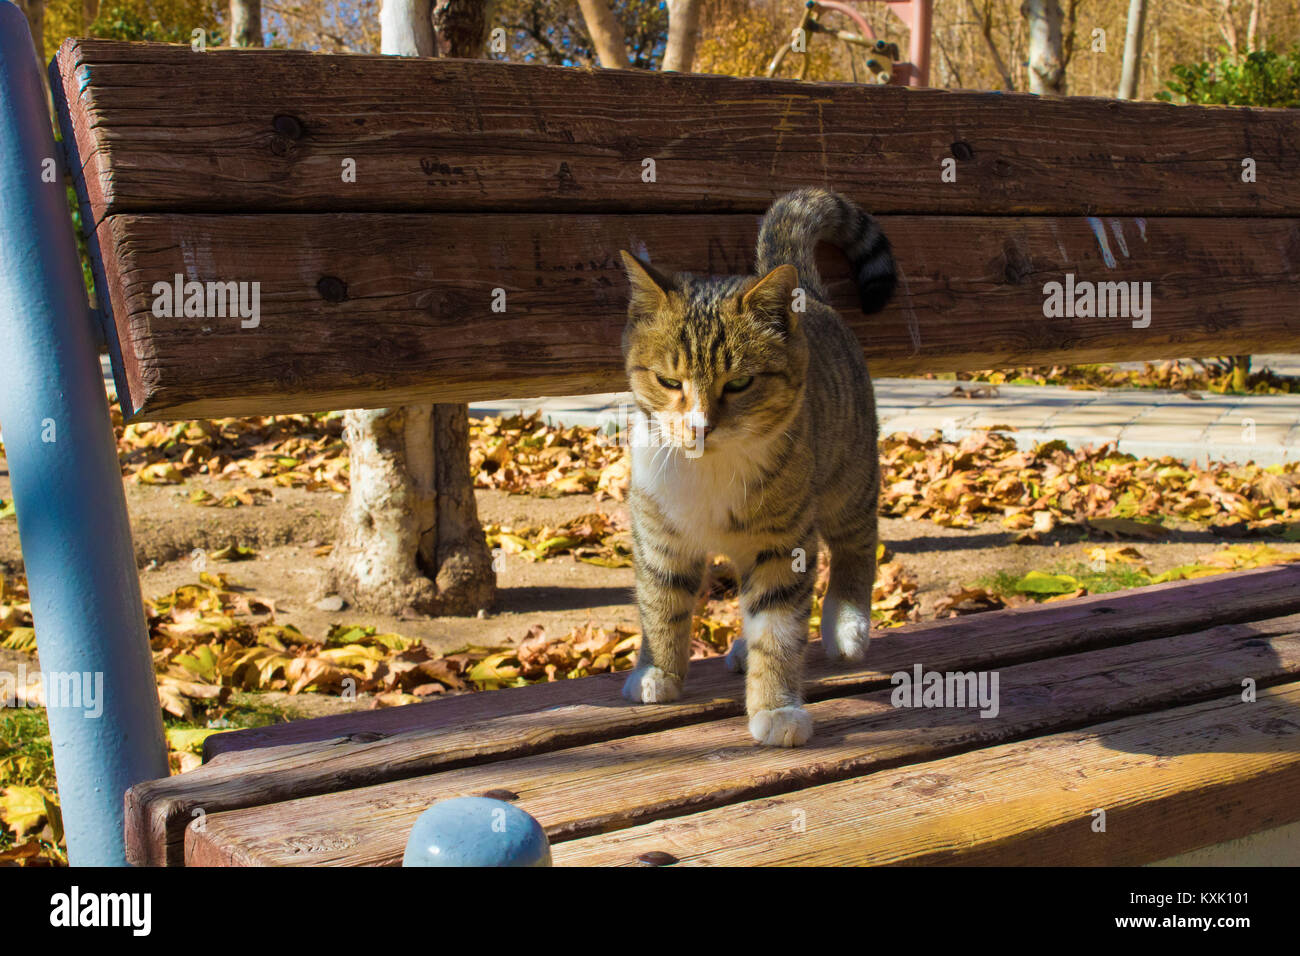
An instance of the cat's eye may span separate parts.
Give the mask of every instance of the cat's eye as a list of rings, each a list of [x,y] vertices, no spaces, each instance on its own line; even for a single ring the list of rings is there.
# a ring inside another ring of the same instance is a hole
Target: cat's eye
[[[754,381],[753,376],[747,376],[731,380],[725,383],[724,387],[724,391],[731,392],[739,392],[744,390],[750,386]]]
[[[682,384],[680,380],[668,378],[660,375],[655,375],[660,385],[667,389],[676,390],[681,388]]]

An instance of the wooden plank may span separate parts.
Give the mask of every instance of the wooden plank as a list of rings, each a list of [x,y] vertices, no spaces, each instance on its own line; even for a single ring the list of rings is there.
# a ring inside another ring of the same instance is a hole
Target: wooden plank
[[[421,60],[285,51],[207,51],[82,39],[64,42],[54,87],[67,99],[97,218],[126,211],[468,211],[762,211],[778,194],[811,183],[835,184],[882,212],[1090,215],[1299,215],[1300,187],[1290,162],[1300,145],[1295,111],[1206,107],[980,92],[962,92],[635,71],[598,71],[465,60]],[[1242,159],[1257,163],[1256,181],[1242,183]],[[955,159],[956,182],[943,182],[942,162]],[[342,180],[345,159],[356,160],[355,183]],[[656,161],[655,182],[642,181],[645,159]]]
[[[758,220],[754,216],[375,215],[114,216],[99,227],[131,410],[144,419],[240,415],[605,391],[625,387],[620,348],[627,293],[618,249],[647,250],[665,269],[730,274],[750,270]],[[1049,363],[1168,358],[1236,352],[1280,351],[1300,345],[1300,219],[1121,219],[901,216],[882,219],[903,275],[896,301],[877,316],[860,313],[842,256],[827,246],[823,262],[834,302],[859,336],[875,375]],[[187,281],[260,283],[260,315],[255,328],[239,318],[156,317],[155,285],[179,274]],[[1086,282],[1149,283],[1147,328],[1126,317],[1044,318],[1045,285],[1071,276]]]
[[[618,829],[651,820],[793,790],[967,750],[1215,697],[1238,689],[1245,674],[1264,687],[1300,677],[1300,615],[998,668],[997,709],[987,718],[969,707],[895,709],[892,689],[813,703],[809,708],[818,730],[805,748],[775,749],[755,746],[742,720],[725,720],[664,731],[282,803],[207,815],[202,830],[186,832],[186,865],[396,865],[417,816],[437,800],[503,789],[518,794],[517,805],[536,817],[554,841]],[[926,670],[941,670],[926,660],[916,660]]]
[[[721,658],[694,663],[684,698],[672,706],[632,707],[620,698],[621,675],[601,676],[449,698],[420,705],[318,719],[216,735],[206,741],[208,764],[186,775],[138,784],[126,797],[127,858],[138,865],[180,864],[183,834],[196,808],[214,812],[280,801],[461,766],[742,714],[739,679],[727,673]],[[882,631],[873,642],[871,669],[846,672],[826,665],[814,640],[805,693],[810,701],[887,686],[888,675],[920,659],[937,668],[989,667],[1177,634],[1189,630],[1300,612],[1300,567],[1280,566],[1053,604],[1004,610]]]
[[[765,799],[756,800],[554,845],[556,866],[637,865],[640,854],[657,851],[674,856],[685,866],[949,864],[953,865],[1140,865],[1300,820],[1300,747],[1300,684],[1290,683],[1262,691],[1257,702],[1243,703],[1239,693],[1185,707],[1125,718],[1088,728],[980,750]],[[1093,831],[1096,809],[1106,810],[1105,832]]]
[[[1009,664],[1179,634],[1206,628],[1300,613],[1300,566],[1286,564],[1089,596],[1068,601],[1003,609],[971,616],[934,620],[874,631],[870,670],[848,670],[824,665],[817,638],[810,641],[808,694],[827,696],[856,692],[920,656],[941,666]],[[205,759],[288,744],[328,743],[355,733],[376,738],[414,731],[444,731],[489,719],[535,712],[587,702],[605,709],[618,702],[619,678],[596,677],[481,693],[446,696],[418,705],[310,719],[222,733],[206,739]],[[729,680],[721,658],[693,662],[687,695],[707,697],[714,693],[714,680]],[[708,712],[708,717],[741,712],[739,708]],[[222,765],[233,766],[239,759],[228,755]],[[649,713],[662,713],[664,708],[649,708]]]

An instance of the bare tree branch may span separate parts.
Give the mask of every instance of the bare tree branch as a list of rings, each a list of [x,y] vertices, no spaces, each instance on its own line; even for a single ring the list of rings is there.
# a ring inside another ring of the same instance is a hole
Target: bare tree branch
[[[1006,90],[1015,91],[1015,83],[997,47],[992,34],[993,27],[991,7],[982,12],[974,0],[967,0],[972,14],[975,18],[993,60],[998,73],[1002,77]]]
[[[624,35],[622,30],[608,3],[603,0],[577,0],[598,56],[601,66],[606,68],[629,69],[631,65],[627,54]]]

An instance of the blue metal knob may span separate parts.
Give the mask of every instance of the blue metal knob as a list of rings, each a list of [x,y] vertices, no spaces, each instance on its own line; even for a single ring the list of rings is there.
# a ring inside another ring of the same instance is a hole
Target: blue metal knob
[[[551,866],[550,845],[543,828],[531,815],[505,801],[482,797],[463,797],[439,802],[421,814],[412,828],[403,857],[403,867],[428,866],[480,867],[521,866]]]

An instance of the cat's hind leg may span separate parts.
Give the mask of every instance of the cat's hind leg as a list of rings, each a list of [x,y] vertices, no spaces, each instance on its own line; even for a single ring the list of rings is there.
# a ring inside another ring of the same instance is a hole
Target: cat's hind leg
[[[744,673],[746,669],[747,648],[746,637],[738,636],[733,641],[729,648],[725,657],[726,667],[733,673]]]
[[[839,534],[828,540],[830,555],[830,574],[821,614],[821,634],[824,653],[829,660],[859,663],[866,659],[871,637],[870,625],[871,599],[876,573],[876,555],[877,539],[874,509],[856,528],[847,529],[859,533]]]
[[[703,556],[688,557],[648,548],[638,548],[635,561],[637,599],[642,627],[642,640],[636,665],[623,683],[622,696],[636,703],[666,703],[677,699],[681,694],[689,659],[691,618],[704,576],[705,561]]]

